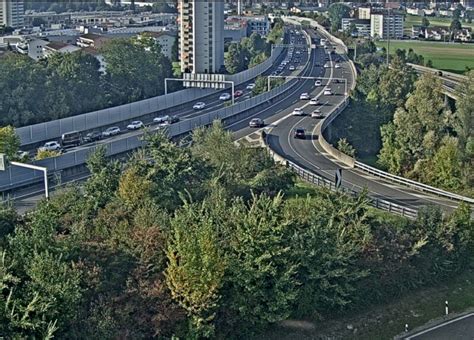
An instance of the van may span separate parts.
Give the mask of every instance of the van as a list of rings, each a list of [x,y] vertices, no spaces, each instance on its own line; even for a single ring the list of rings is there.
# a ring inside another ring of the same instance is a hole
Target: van
[[[77,131],[71,131],[73,132],[69,132],[62,134],[61,141],[62,146],[64,147],[81,145],[83,141],[81,132]]]

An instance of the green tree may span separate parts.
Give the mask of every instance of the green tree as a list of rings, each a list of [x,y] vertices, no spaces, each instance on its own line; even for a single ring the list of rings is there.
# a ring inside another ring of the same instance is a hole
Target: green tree
[[[341,26],[341,22],[342,18],[345,18],[349,16],[350,11],[350,7],[342,3],[334,3],[329,6],[328,12],[329,18],[331,22],[331,30],[333,31],[337,31]]]
[[[421,26],[424,28],[426,28],[430,26],[430,24],[429,20],[425,17],[422,18]]]
[[[4,154],[11,160],[15,160],[17,157],[17,153],[20,147],[20,140],[16,133],[14,128],[11,126],[0,127],[0,153]]]
[[[169,241],[167,251],[168,265],[165,272],[166,281],[174,299],[186,310],[190,318],[191,326],[191,338],[208,338],[214,336],[214,321],[219,304],[226,265],[226,260],[219,243],[215,227],[212,220],[200,214],[200,209],[191,205],[185,205],[172,221],[172,235]]]
[[[35,155],[35,160],[40,160],[48,158],[56,157],[60,155],[61,154],[60,151],[59,151],[40,149],[39,151],[38,149],[36,156]]]
[[[245,70],[247,63],[248,56],[240,44],[236,43],[231,43],[228,50],[227,54],[225,58],[225,66],[228,73],[234,74]]]
[[[338,140],[337,149],[343,153],[349,156],[354,157],[356,152],[353,146],[348,142],[346,138],[343,138]]]

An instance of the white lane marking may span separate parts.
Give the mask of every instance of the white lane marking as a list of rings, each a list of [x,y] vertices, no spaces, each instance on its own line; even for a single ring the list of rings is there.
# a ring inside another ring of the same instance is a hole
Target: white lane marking
[[[471,314],[464,315],[449,321],[444,322],[440,324],[430,328],[426,330],[421,331],[417,333],[406,338],[404,339],[408,340],[412,339],[415,337],[419,336],[445,326],[452,323],[462,320],[469,317],[474,317],[474,313],[469,313]]]

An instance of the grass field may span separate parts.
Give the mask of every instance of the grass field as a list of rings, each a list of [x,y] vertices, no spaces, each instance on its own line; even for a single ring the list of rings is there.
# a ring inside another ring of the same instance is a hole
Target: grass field
[[[420,16],[410,15],[406,15],[404,25],[405,33],[411,35],[411,29],[413,25],[421,25],[422,17]],[[452,19],[450,18],[430,17],[426,17],[430,23],[430,26],[445,27],[449,27],[451,23]],[[469,27],[473,29],[474,29],[474,23],[469,23],[461,22],[462,26],[465,27]]]
[[[474,70],[474,44],[467,44],[435,42],[415,41],[404,41],[390,41],[390,51],[392,55],[396,49],[403,49],[407,50],[411,47],[415,52],[415,53],[423,55],[425,62],[431,60],[434,68],[436,68],[457,73],[464,73],[466,66]],[[378,47],[386,47],[387,43],[383,41],[376,43]]]

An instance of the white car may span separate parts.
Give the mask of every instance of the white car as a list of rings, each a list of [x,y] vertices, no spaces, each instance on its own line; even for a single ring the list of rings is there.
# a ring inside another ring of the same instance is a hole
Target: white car
[[[111,127],[102,132],[103,137],[108,137],[120,134],[121,131],[119,127]]]
[[[315,86],[318,87],[322,85],[322,84],[321,80],[316,80],[315,82]]]
[[[293,116],[304,116],[305,114],[305,113],[302,108],[295,108],[292,113]]]
[[[295,69],[295,66],[291,65],[290,67],[289,65],[289,70],[292,71],[296,70]]]
[[[319,103],[318,99],[316,98],[312,98],[309,103],[311,105],[318,105]]]
[[[256,84],[255,83],[251,83],[247,85],[246,89],[249,90],[253,90],[255,88]]]
[[[170,117],[167,115],[163,116],[162,116],[154,118],[153,121],[154,123],[161,124],[168,121]]]
[[[337,69],[341,68],[341,65],[339,64],[335,64],[335,68]]]
[[[323,94],[326,95],[332,95],[332,92],[330,88],[325,88]]]
[[[330,63],[325,63],[324,66],[324,68],[330,68],[331,67]]]
[[[231,95],[228,93],[224,93],[220,95],[219,99],[223,101],[227,101],[227,100],[231,99]]]
[[[55,141],[49,141],[51,142],[46,142],[43,147],[40,148],[41,151],[58,151],[62,149],[62,148],[59,142]]]
[[[318,109],[314,110],[311,114],[311,117],[314,118],[319,119],[324,118],[324,115],[322,114],[320,109]]]
[[[130,130],[134,130],[139,129],[144,127],[144,125],[142,121],[132,121],[128,126],[127,124],[127,129]]]
[[[205,108],[206,104],[203,102],[198,102],[193,105],[193,109],[197,110],[201,110]]]
[[[300,96],[300,100],[309,100],[310,98],[309,94],[307,93],[302,93]]]

